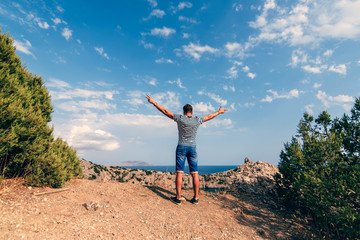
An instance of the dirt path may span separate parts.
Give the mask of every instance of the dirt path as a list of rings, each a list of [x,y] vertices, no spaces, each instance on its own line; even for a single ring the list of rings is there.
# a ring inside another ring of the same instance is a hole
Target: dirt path
[[[142,239],[266,239],[292,239],[297,234],[306,235],[305,227],[289,219],[277,216],[271,209],[271,205],[258,204],[251,198],[241,200],[234,195],[202,193],[199,205],[194,205],[187,201],[178,206],[168,200],[173,195],[173,191],[157,187],[148,187],[127,183],[105,182],[95,182],[87,180],[73,180],[65,186],[65,191],[49,194],[39,195],[39,193],[56,191],[56,189],[44,188],[34,188],[30,189],[21,185],[17,188],[4,194],[0,195],[0,239]],[[184,196],[189,200],[192,196],[192,191],[184,191]]]

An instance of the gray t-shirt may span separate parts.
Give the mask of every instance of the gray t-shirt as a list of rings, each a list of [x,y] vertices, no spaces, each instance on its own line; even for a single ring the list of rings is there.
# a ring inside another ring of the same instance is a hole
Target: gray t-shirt
[[[203,117],[199,117],[193,116],[189,117],[185,115],[174,114],[174,121],[177,122],[178,128],[179,138],[178,145],[191,146],[196,146],[196,135],[198,127],[203,123],[204,119]]]

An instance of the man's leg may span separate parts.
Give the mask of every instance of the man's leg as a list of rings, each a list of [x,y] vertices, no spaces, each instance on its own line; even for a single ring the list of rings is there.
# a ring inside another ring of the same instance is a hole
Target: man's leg
[[[194,194],[194,198],[197,199],[199,198],[199,187],[200,185],[199,180],[199,176],[197,172],[193,173],[192,174],[193,182]]]
[[[179,171],[177,171],[176,174],[176,198],[179,199],[181,198],[182,183],[183,179],[182,180],[183,176],[183,172]]]
[[[198,168],[197,153],[195,145],[194,147],[191,147],[189,152],[188,155],[188,162],[190,170],[193,180],[194,198],[194,199],[198,199],[199,197],[199,189],[200,185],[199,181]]]
[[[176,151],[176,199],[180,199],[181,197],[182,182],[183,182],[182,178],[183,176],[185,164],[186,154],[186,146],[184,146],[178,145]]]

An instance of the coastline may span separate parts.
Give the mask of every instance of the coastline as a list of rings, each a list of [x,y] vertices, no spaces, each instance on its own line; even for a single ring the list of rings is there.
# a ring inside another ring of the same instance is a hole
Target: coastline
[[[237,165],[199,165],[198,167],[200,176],[201,175],[210,174],[223,172],[225,171],[232,170],[237,168]],[[148,165],[144,166],[122,166],[120,167],[126,168],[140,170],[149,170],[161,172],[175,172],[175,166],[173,165]],[[187,165],[185,168],[185,174],[189,173],[189,170]]]

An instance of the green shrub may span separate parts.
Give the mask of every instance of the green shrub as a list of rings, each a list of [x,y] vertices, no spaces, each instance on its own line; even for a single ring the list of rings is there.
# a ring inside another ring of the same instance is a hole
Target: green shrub
[[[65,142],[60,139],[54,140],[53,131],[48,125],[51,120],[52,107],[49,93],[44,84],[41,77],[30,73],[21,63],[21,59],[16,55],[12,40],[9,35],[0,33],[0,114],[1,118],[0,123],[0,171],[7,177],[23,177],[27,179],[31,185],[42,186],[47,185],[55,187],[59,187],[72,177],[81,176],[82,172],[80,161],[76,155],[76,151],[68,146]]]
[[[92,180],[93,180],[97,178],[97,176],[93,174],[92,176],[87,179]]]
[[[306,112],[298,127],[298,135],[285,145],[280,155],[279,174],[275,177],[279,194],[287,205],[300,209],[304,212],[311,214],[316,224],[326,235],[341,239],[360,239],[360,130],[360,98],[357,98],[350,116],[345,115],[340,119],[332,120],[327,112],[322,112],[316,120]]]
[[[99,175],[100,174],[100,170],[96,167],[98,166],[94,166],[94,172]]]

